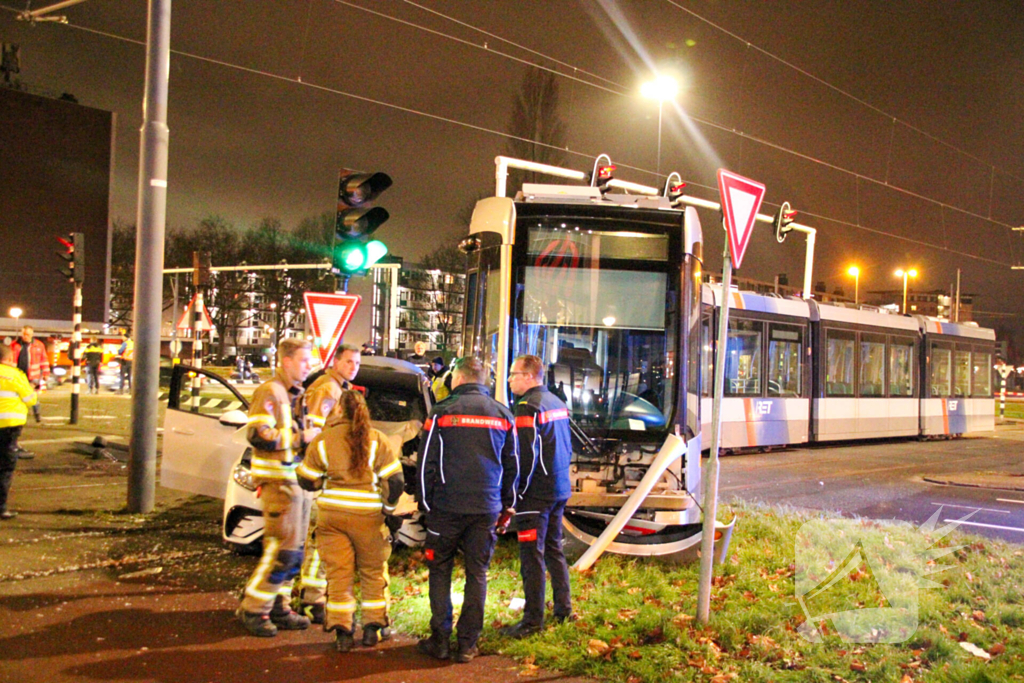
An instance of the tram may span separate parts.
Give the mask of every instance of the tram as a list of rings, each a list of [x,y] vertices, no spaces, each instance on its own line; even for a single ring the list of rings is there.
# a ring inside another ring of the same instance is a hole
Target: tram
[[[700,418],[702,232],[697,212],[655,190],[612,179],[608,166],[595,165],[590,186],[525,184],[514,199],[503,195],[508,166],[584,180],[584,173],[499,157],[496,195],[477,202],[462,250],[468,255],[466,299],[463,320],[463,352],[480,357],[493,371],[490,387],[499,401],[511,403],[506,378],[511,361],[520,354],[537,354],[546,365],[548,387],[566,402],[572,419],[574,454],[571,470],[573,493],[564,515],[567,534],[582,543],[629,555],[682,557],[699,546],[701,537],[700,500],[701,423]],[[717,525],[716,557],[724,557],[733,525]]]
[[[729,450],[764,449],[804,443],[903,437],[952,437],[994,429],[995,411],[991,385],[995,338],[993,330],[918,316],[898,315],[870,307],[852,307],[733,291],[731,296],[722,410],[722,447]],[[719,286],[705,284],[702,299],[702,419],[709,430],[711,417],[713,344],[722,294]]]

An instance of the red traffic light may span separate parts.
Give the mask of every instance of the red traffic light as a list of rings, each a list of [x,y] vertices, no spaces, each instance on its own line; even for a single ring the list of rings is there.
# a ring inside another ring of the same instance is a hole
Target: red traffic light
[[[616,169],[616,165],[605,165],[603,166],[599,166],[597,176],[599,180],[609,180],[613,178],[613,174]]]
[[[73,252],[74,246],[72,242],[62,237],[57,236],[57,240],[70,252],[68,253]]]

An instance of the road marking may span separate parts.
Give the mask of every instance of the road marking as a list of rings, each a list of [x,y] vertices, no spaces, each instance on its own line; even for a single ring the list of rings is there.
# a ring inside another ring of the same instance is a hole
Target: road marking
[[[970,506],[942,503],[933,502],[930,504],[944,507],[948,507],[969,509],[983,511],[996,512],[1006,514],[1010,514],[1009,510],[994,509],[984,508],[976,506]]]
[[[119,486],[125,485],[125,482],[109,482],[111,483],[89,484],[81,484],[60,486],[20,488],[18,490],[25,491],[56,490],[61,489],[68,489],[92,487]]]
[[[33,445],[59,443],[69,443],[79,441],[89,441],[90,437],[86,435],[48,439],[30,439],[32,440],[19,439],[19,445]],[[102,435],[105,440],[115,440],[123,438],[121,435]]]
[[[1020,504],[1024,504],[1024,500],[1010,499],[997,498],[996,500],[999,502],[1004,502]]]
[[[965,521],[950,519],[945,519],[944,522],[949,523],[957,523],[961,525],[966,525],[1001,530],[1016,531],[1024,533],[1024,528],[996,525]]]

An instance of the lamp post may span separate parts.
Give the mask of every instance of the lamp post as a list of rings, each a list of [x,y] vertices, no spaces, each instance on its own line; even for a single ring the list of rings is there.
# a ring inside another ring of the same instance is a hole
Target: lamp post
[[[855,279],[855,306],[859,306],[859,278],[860,270],[858,266],[852,266],[848,269],[847,274],[853,276]]]
[[[17,328],[20,318],[24,311],[20,307],[14,306],[9,309],[9,315],[15,319]]]
[[[908,279],[917,277],[918,273],[916,269],[903,270],[902,268],[894,272],[897,277],[902,277],[903,281],[903,296],[902,313],[905,315],[907,311],[907,301]]]
[[[678,92],[678,84],[675,79],[668,76],[659,76],[652,80],[641,85],[641,94],[645,97],[658,100],[659,107],[657,161],[656,173],[660,176],[661,139],[662,129],[662,113],[664,101],[673,99]]]

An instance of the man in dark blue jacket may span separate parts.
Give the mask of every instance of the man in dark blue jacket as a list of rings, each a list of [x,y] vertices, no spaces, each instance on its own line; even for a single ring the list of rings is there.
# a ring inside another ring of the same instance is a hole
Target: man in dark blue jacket
[[[503,630],[503,634],[515,638],[522,638],[541,631],[544,622],[545,566],[551,575],[554,619],[561,622],[572,618],[568,569],[562,546],[562,519],[565,506],[571,494],[569,474],[572,449],[568,410],[565,403],[546,388],[544,381],[544,368],[540,357],[526,354],[516,359],[509,373],[510,389],[519,398],[514,408],[521,457],[520,498],[515,517],[518,533],[521,567],[525,596],[525,610],[520,622]]]
[[[487,372],[479,359],[467,357],[458,359],[452,366],[452,395],[435,405],[425,424],[420,447],[418,481],[420,506],[426,513],[427,536],[425,554],[429,570],[429,591],[431,610],[431,636],[418,642],[418,650],[439,659],[449,658],[452,627],[451,577],[455,555],[461,545],[467,573],[464,599],[458,624],[456,662],[470,662],[478,654],[477,643],[483,624],[488,569],[496,539],[496,525],[502,516],[506,521],[514,511],[518,481],[518,458],[514,420],[510,411],[492,398],[484,384]]]

